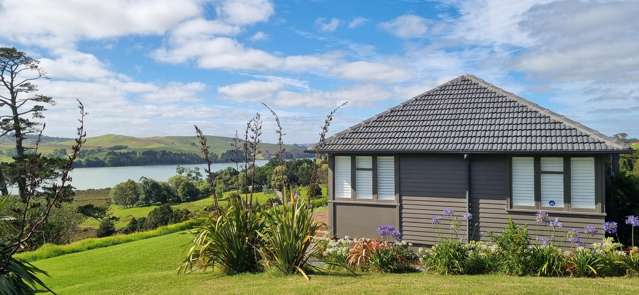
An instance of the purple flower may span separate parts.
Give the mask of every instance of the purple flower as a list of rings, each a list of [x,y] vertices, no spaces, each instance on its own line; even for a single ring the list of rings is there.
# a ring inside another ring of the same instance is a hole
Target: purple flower
[[[561,228],[563,225],[559,220],[558,218],[554,218],[554,219],[549,221],[548,225],[554,228]]]
[[[401,234],[393,225],[389,224],[383,224],[379,226],[378,225],[377,232],[381,237],[392,237],[397,240],[400,240],[401,236]]]
[[[617,230],[618,226],[617,222],[612,221],[610,222],[604,222],[603,227],[604,231],[608,234],[613,235],[617,233]]]
[[[631,225],[633,227],[639,227],[639,217],[632,215],[630,215],[626,217],[625,223]]]
[[[549,217],[548,214],[548,212],[544,211],[538,211],[536,215],[536,222],[539,224],[543,224],[547,222]]]
[[[587,234],[592,235],[590,236],[597,234],[598,231],[595,225],[591,224],[589,224],[584,227],[584,233]]]
[[[577,247],[582,246],[583,244],[580,236],[579,235],[577,230],[575,229],[570,229],[570,231],[568,241]]]
[[[441,216],[433,216],[432,219],[432,224],[440,224],[440,222]]]
[[[463,214],[463,219],[468,221],[471,220],[473,215],[471,213],[467,212]]]
[[[536,239],[540,244],[546,246],[544,245],[548,245],[550,241],[549,240],[549,239],[544,236],[537,236]]]
[[[454,210],[450,208],[444,208],[443,211],[443,216],[453,216],[454,214]]]

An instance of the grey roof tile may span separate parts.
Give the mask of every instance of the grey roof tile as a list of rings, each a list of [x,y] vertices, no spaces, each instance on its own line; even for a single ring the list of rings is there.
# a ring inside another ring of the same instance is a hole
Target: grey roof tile
[[[329,138],[320,149],[325,152],[518,152],[626,152],[628,147],[582,125],[499,88],[471,75],[464,75],[420,95]]]

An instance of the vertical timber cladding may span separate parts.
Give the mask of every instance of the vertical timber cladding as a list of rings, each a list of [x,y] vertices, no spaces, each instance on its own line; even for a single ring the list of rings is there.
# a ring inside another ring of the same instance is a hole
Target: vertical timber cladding
[[[551,237],[552,233],[548,226],[537,224],[535,210],[522,211],[508,210],[510,190],[510,156],[504,155],[473,155],[471,163],[471,205],[473,212],[473,222],[476,226],[471,233],[471,238],[484,241],[491,241],[492,235],[501,233],[509,218],[519,225],[527,225],[530,239],[533,244],[538,236]],[[569,246],[566,236],[568,230],[573,229],[583,232],[584,227],[590,223],[601,229],[605,217],[601,214],[594,214],[585,212],[581,213],[574,212],[568,213],[555,212],[549,211],[551,218],[558,217],[564,226],[555,233],[554,244],[561,246]],[[603,161],[599,160],[596,169],[597,194],[601,196],[604,192],[602,182],[604,177],[602,173],[604,169]],[[587,245],[601,241],[604,233],[600,230],[596,235],[582,235],[582,242]]]
[[[438,154],[431,155],[400,155],[400,170],[401,220],[403,239],[416,244],[432,245],[442,239],[453,238],[467,238],[467,232],[466,223],[463,219],[463,215],[467,210],[466,198],[467,178],[468,167],[463,154],[450,155]],[[456,235],[450,228],[453,217],[445,217],[441,219],[439,224],[433,224],[433,217],[440,217],[446,207],[454,210],[454,216],[459,222],[460,226]]]

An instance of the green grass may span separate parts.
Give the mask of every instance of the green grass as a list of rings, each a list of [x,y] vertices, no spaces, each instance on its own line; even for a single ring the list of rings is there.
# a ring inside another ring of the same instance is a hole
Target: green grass
[[[114,216],[120,218],[116,223],[116,228],[122,228],[133,218],[146,217],[150,211],[160,206],[157,205],[148,206],[142,207],[135,207],[127,208],[117,205],[111,205],[109,212]],[[208,206],[212,206],[213,202],[212,198],[204,198],[196,201],[177,204],[172,206],[173,208],[186,209],[196,213],[201,212]],[[99,223],[96,219],[89,218],[80,226],[85,227],[97,228]],[[266,194],[262,192],[254,193],[254,196],[258,202],[264,202],[273,194]],[[221,202],[222,206],[225,202],[224,200]]]
[[[36,261],[35,265],[46,270],[51,275],[43,280],[59,294],[329,294],[333,295],[342,294],[580,294],[636,294],[639,290],[639,278],[607,278],[603,279],[522,277],[498,275],[454,276],[444,276],[424,273],[402,274],[365,274],[355,277],[340,273],[328,275],[313,275],[309,282],[298,276],[282,276],[268,273],[227,276],[212,272],[177,275],[175,270],[184,256],[192,236],[185,231],[148,239]]]
[[[16,257],[26,261],[35,261],[48,258],[100,248],[126,243],[159,236],[194,228],[203,222],[203,219],[194,219],[183,222],[160,227],[153,230],[132,233],[130,234],[119,234],[112,236],[97,238],[89,238],[63,245],[51,244],[45,244],[36,250],[17,254]]]

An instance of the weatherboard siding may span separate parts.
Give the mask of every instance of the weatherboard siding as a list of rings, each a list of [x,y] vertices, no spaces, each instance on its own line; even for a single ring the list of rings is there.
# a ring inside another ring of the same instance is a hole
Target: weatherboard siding
[[[431,245],[445,238],[461,238],[466,240],[467,228],[462,216],[466,211],[466,185],[467,165],[462,155],[401,155],[399,163],[400,168],[399,187],[401,199],[401,227],[404,240],[417,244]],[[442,217],[439,224],[433,224],[432,218],[441,216],[445,207],[454,210],[454,217],[458,220],[460,225],[456,235],[450,226],[453,221],[453,217]]]

